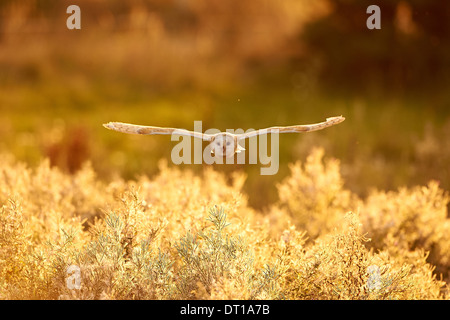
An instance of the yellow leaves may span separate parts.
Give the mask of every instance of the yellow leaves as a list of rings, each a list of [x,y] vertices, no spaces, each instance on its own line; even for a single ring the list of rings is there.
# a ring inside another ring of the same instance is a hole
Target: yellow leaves
[[[334,159],[323,161],[324,149],[314,149],[304,165],[298,162],[290,166],[291,174],[278,185],[279,203],[273,210],[276,211],[278,207],[285,210],[292,218],[293,222],[301,228],[308,231],[308,236],[314,239],[320,235],[332,231],[337,225],[337,221],[342,214],[352,209],[356,202],[356,197],[343,187],[343,182],[339,170],[339,161]]]
[[[449,196],[439,186],[437,182],[431,181],[427,186],[417,187],[409,189],[403,188],[396,192],[373,192],[364,203],[361,209],[361,216],[364,230],[372,240],[370,246],[378,249],[387,250],[393,254],[420,249],[429,251],[429,262],[436,266],[438,271],[447,277],[450,269],[448,254],[450,226],[447,210],[447,205],[449,201]]]
[[[65,174],[43,162],[35,170],[0,157],[0,298],[79,299],[397,299],[440,299],[443,283],[435,277],[440,274],[449,277],[450,221],[447,215],[448,195],[433,181],[427,186],[388,192],[373,192],[362,201],[343,186],[338,160],[324,159],[323,149],[313,151],[304,164],[299,162],[291,166],[291,174],[278,185],[279,201],[263,213],[248,206],[247,197],[242,191],[246,175],[236,172],[230,179],[209,167],[201,176],[162,163],[156,177],[142,176],[132,182],[115,179],[108,184],[99,180],[88,164],[74,176]],[[68,266],[80,267],[81,289],[69,289],[66,284]]]

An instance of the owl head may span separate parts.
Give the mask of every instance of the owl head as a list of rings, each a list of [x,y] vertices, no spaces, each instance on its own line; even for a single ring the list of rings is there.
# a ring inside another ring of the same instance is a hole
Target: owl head
[[[240,153],[244,148],[239,145],[235,136],[229,133],[222,133],[214,137],[214,140],[210,143],[211,148],[211,152],[216,156],[224,157],[232,157],[236,153]]]

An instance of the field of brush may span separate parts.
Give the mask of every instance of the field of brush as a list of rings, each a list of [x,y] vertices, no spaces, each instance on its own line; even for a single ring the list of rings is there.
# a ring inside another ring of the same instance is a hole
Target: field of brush
[[[423,187],[403,188],[395,192],[373,191],[363,200],[344,187],[338,160],[324,158],[324,149],[315,149],[304,163],[290,164],[290,174],[277,186],[278,200],[263,213],[249,207],[246,194],[242,190],[245,174],[234,174],[231,179],[212,169],[207,169],[200,175],[176,168],[169,168],[165,162],[160,162],[158,174],[151,179],[144,175],[135,180],[114,179],[108,183],[101,182],[88,164],[74,175],[65,174],[45,161],[33,169],[8,157],[1,157],[0,176],[0,201],[3,205],[0,212],[0,298],[7,299],[440,299],[448,297],[446,282],[449,273],[450,221],[447,216],[448,195],[434,181]]]

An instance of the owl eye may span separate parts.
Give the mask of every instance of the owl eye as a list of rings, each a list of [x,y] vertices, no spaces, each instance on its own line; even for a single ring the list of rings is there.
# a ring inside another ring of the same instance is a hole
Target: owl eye
[[[229,140],[226,144],[228,147],[230,144]]]
[[[220,146],[220,142],[216,142],[216,145]]]

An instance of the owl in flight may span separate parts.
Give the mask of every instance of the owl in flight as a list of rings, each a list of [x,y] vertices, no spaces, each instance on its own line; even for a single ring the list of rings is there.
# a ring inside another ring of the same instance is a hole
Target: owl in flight
[[[326,118],[326,121],[318,123],[306,125],[299,125],[279,127],[279,126],[256,130],[241,134],[235,134],[227,132],[222,132],[214,134],[209,134],[182,129],[150,126],[145,126],[116,122],[112,122],[102,125],[108,129],[124,133],[147,135],[157,134],[190,136],[211,142],[211,151],[216,156],[222,156],[231,157],[245,149],[239,145],[239,141],[256,136],[264,134],[277,133],[299,133],[319,130],[341,123],[346,119],[342,116]]]

